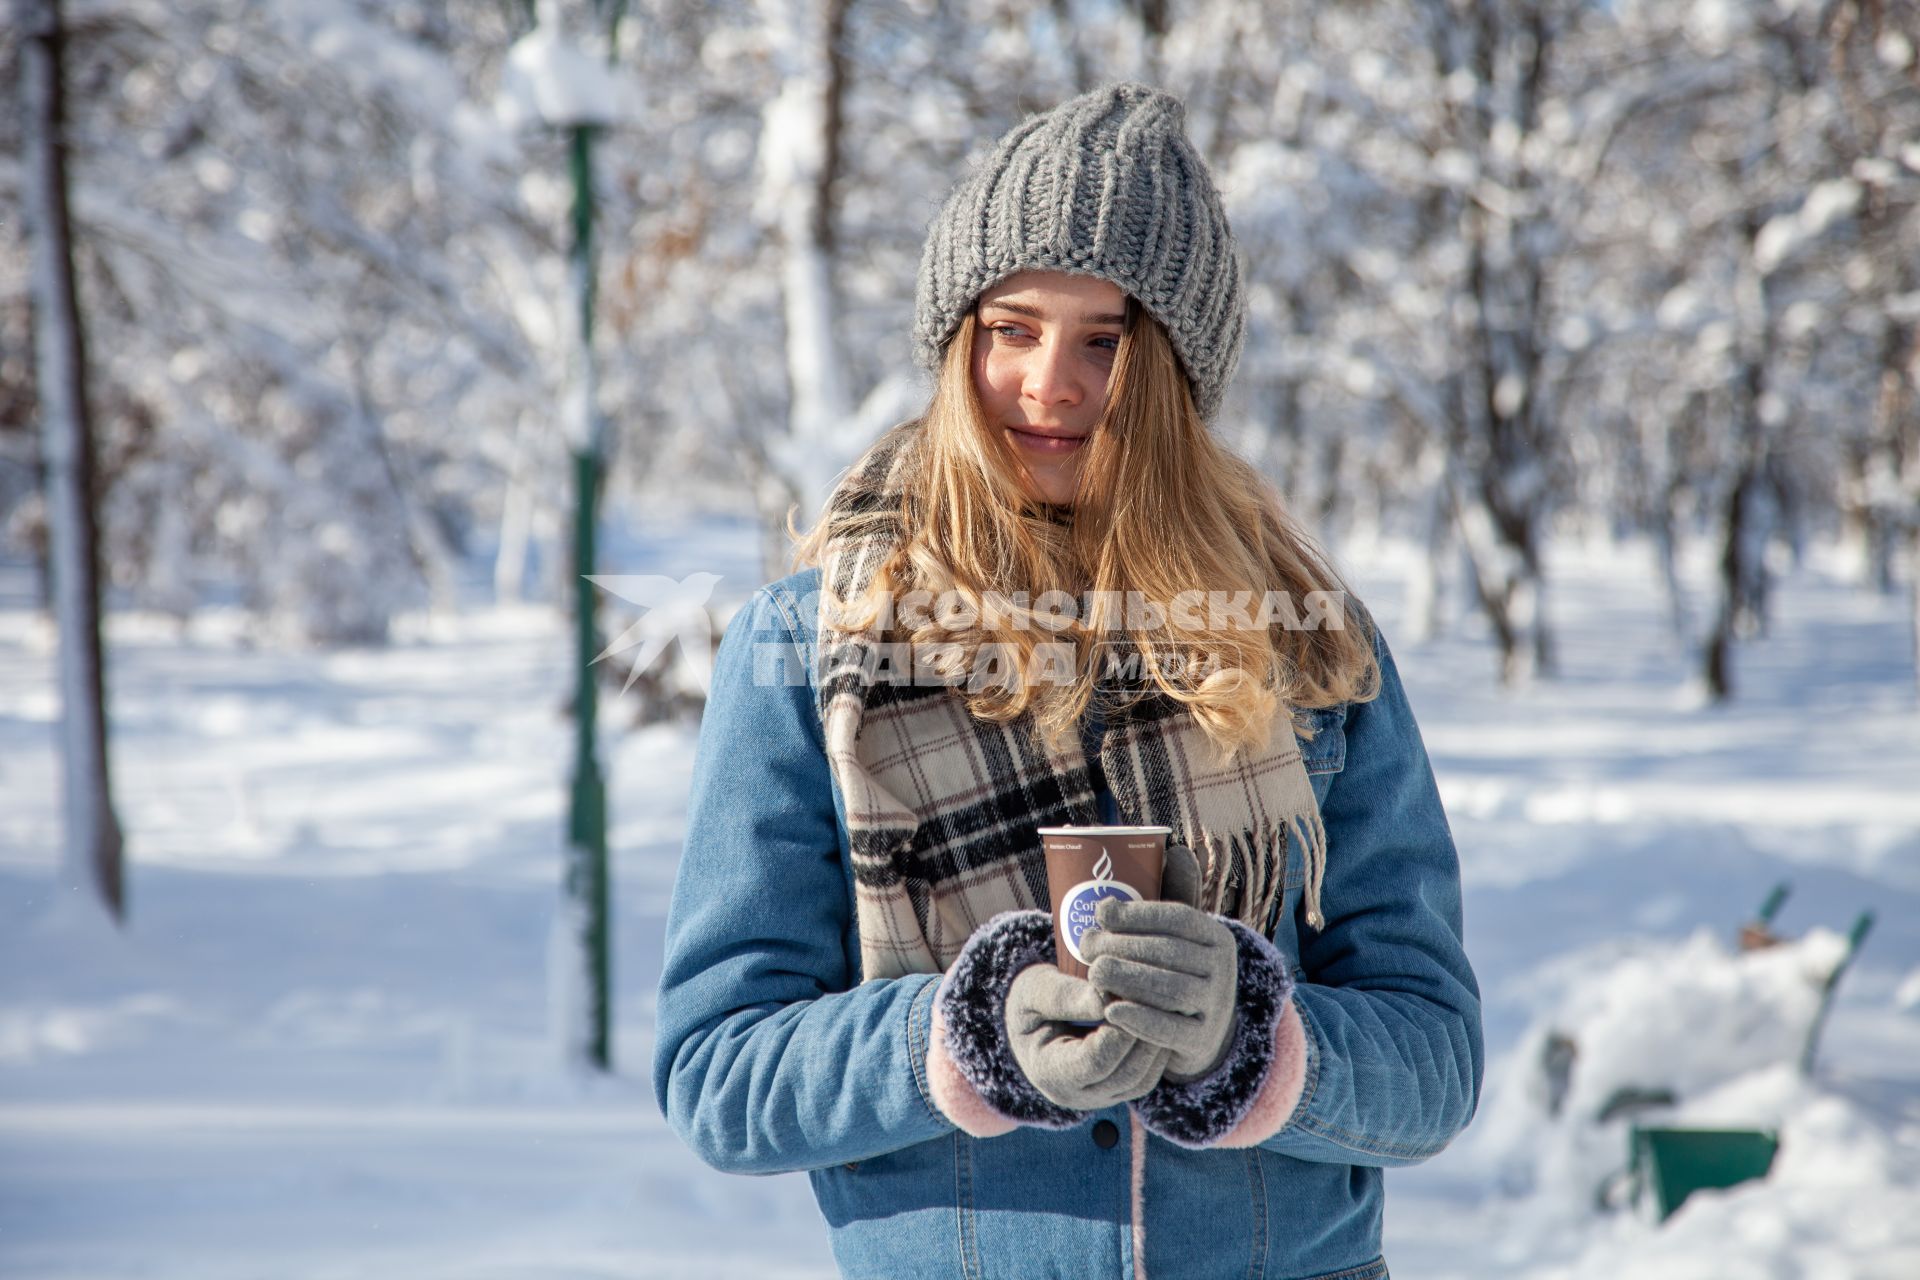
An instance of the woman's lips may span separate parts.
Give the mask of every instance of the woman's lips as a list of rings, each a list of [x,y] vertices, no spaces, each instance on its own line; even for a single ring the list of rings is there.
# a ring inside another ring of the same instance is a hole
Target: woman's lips
[[[1016,442],[1023,447],[1036,452],[1055,455],[1070,453],[1084,442],[1085,436],[1052,436],[1025,431],[1009,426],[1008,430],[1014,437]]]

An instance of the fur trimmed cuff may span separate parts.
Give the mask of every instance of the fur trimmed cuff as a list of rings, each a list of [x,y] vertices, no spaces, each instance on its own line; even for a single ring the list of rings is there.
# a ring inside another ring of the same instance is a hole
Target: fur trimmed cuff
[[[1274,1030],[1273,1063],[1266,1080],[1242,1119],[1214,1145],[1223,1148],[1243,1148],[1257,1145],[1274,1135],[1291,1120],[1298,1105],[1305,1085],[1307,1052],[1305,1026],[1296,1003],[1290,999]]]
[[[975,932],[942,979],[934,1000],[935,1033],[929,1055],[930,1084],[936,1101],[957,1126],[976,1137],[994,1136],[1019,1124],[1059,1130],[1075,1127],[1086,1115],[1053,1104],[1029,1082],[1013,1056],[1005,1019],[1006,1000],[1014,978],[1027,966],[1055,961],[1052,921],[1047,911],[1032,910],[1000,913]],[[999,1123],[1007,1127],[987,1132]]]
[[[1294,985],[1287,962],[1269,941],[1238,921],[1226,920],[1237,941],[1236,1026],[1221,1064],[1210,1074],[1185,1083],[1162,1082],[1132,1105],[1149,1131],[1180,1146],[1196,1150],[1225,1145],[1250,1146],[1264,1140],[1290,1119],[1304,1083],[1306,1057],[1303,1026],[1291,999]]]
[[[990,1138],[1004,1135],[1018,1127],[1017,1123],[992,1109],[968,1081],[947,1049],[945,1020],[939,1002],[936,998],[931,1019],[927,1068],[929,1092],[937,1108],[962,1131],[975,1138]]]

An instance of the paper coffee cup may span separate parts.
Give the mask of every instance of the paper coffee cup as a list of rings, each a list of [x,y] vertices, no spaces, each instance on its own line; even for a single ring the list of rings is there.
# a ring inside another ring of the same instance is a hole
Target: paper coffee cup
[[[1088,969],[1080,948],[1087,931],[1098,928],[1095,916],[1099,903],[1110,898],[1147,902],[1159,899],[1166,843],[1171,829],[1165,826],[1068,826],[1039,828],[1046,859],[1051,898],[1058,967],[1068,975],[1086,978]]]

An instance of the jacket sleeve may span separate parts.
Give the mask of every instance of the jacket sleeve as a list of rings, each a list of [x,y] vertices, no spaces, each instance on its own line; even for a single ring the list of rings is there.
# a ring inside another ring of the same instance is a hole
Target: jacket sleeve
[[[1458,859],[1428,759],[1391,655],[1375,627],[1375,650],[1382,672],[1376,699],[1351,706],[1346,717],[1346,767],[1334,777],[1322,807],[1330,861],[1323,891],[1324,931],[1299,923],[1301,977],[1293,993],[1306,1032],[1305,1080],[1293,1117],[1260,1146],[1305,1160],[1388,1166],[1417,1162],[1438,1152],[1467,1124],[1476,1108],[1484,1065],[1479,990],[1464,950]]]
[[[697,747],[687,817],[687,836],[669,910],[655,1026],[652,1084],[671,1127],[707,1163],[729,1173],[776,1173],[859,1160],[949,1133],[954,1127],[932,1103],[925,1069],[936,974],[855,983],[848,947],[852,910],[823,738],[788,601],[763,588],[729,625],[718,651]]]

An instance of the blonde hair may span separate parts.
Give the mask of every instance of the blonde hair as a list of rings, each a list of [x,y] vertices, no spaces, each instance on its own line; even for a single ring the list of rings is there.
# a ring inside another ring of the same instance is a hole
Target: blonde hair
[[[916,622],[903,616],[893,636],[943,654],[942,670],[972,671],[983,644],[1011,657],[997,682],[964,693],[971,714],[1001,724],[1030,711],[1041,738],[1056,749],[1086,714],[1108,653],[1133,654],[1152,689],[1184,705],[1225,759],[1238,749],[1267,747],[1279,711],[1368,700],[1378,691],[1378,670],[1368,626],[1290,628],[1277,621],[1266,626],[1185,626],[1172,608],[1159,628],[1110,605],[1135,598],[1167,605],[1184,591],[1284,593],[1297,605],[1311,592],[1345,592],[1336,574],[1259,472],[1216,442],[1198,415],[1188,380],[1164,328],[1130,298],[1103,419],[1086,442],[1070,519],[1061,523],[1025,489],[1023,465],[1002,432],[987,422],[970,375],[977,321],[967,313],[945,349],[932,399],[919,424],[919,458],[897,508],[823,516],[794,549],[795,568],[823,563],[829,539],[894,524],[900,540],[859,601],[833,601],[837,625],[854,632],[875,627],[890,601],[917,590],[959,605]],[[1041,593],[1070,589],[1090,604],[1084,615],[1067,620],[1011,601],[1011,592]],[[1038,645],[1066,641],[1075,651],[1073,681],[1030,681]]]

